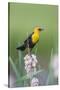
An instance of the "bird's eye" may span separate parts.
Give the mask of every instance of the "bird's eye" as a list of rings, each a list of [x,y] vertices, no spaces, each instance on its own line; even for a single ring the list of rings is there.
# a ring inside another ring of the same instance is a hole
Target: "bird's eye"
[[[39,31],[42,29],[38,28]]]
[[[40,31],[42,31],[42,29],[40,28],[37,29]]]

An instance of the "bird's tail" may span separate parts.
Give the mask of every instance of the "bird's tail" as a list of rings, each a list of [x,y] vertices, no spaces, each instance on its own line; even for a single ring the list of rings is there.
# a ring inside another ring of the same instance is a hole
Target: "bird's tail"
[[[20,45],[22,46],[15,48],[18,50],[24,51],[26,47],[24,43],[23,45]]]

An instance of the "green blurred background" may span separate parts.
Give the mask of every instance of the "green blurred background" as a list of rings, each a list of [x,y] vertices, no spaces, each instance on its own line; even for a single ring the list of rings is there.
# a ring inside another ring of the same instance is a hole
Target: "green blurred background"
[[[47,68],[50,58],[51,52],[52,47],[53,49],[53,53],[57,53],[58,51],[57,46],[58,48],[58,6],[54,5],[48,5],[38,4],[34,4],[18,3],[9,3],[8,6],[9,10],[8,8],[9,12],[8,10],[9,14],[8,12],[9,24],[9,29],[8,27],[9,31],[9,57],[10,55],[15,62],[16,63],[17,63],[18,57],[18,50],[17,52],[16,48],[20,42],[20,44],[22,44],[24,40],[25,40],[27,36],[27,31],[29,35],[32,31],[33,33],[33,29],[35,26],[39,26],[43,28],[45,30],[42,32],[41,33],[40,39],[38,43],[34,48],[32,52],[33,53],[35,53],[36,46],[37,48],[37,55],[40,56],[41,65],[45,68]]]

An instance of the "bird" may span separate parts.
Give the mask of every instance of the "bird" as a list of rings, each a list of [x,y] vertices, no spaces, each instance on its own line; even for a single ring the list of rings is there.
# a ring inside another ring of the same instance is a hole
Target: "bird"
[[[44,30],[38,26],[36,26],[31,34],[28,36],[26,40],[24,40],[23,44],[15,49],[23,51],[27,48],[28,48],[32,50],[33,48],[39,40],[40,36],[40,32]]]

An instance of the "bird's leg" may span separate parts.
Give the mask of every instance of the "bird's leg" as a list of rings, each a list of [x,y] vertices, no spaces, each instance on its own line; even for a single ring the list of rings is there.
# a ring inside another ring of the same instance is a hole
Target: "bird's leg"
[[[32,55],[31,54],[29,46],[29,40],[27,38],[27,51],[28,55]],[[28,38],[28,34],[27,32],[27,36]]]
[[[29,47],[29,40],[27,40],[27,51],[28,55],[31,55],[31,51]]]
[[[31,55],[31,51],[29,47],[28,50],[28,54]]]
[[[31,55],[31,49],[27,47],[25,50],[25,54]]]

